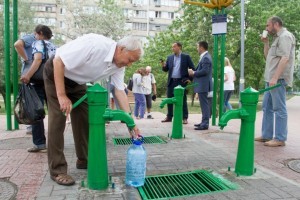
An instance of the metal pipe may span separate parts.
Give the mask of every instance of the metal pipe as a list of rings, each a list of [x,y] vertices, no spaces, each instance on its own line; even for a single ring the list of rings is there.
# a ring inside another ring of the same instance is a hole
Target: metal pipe
[[[241,0],[241,52],[240,69],[240,75],[239,92],[243,91],[244,89],[245,80],[244,77],[244,30],[245,26],[244,23],[245,19],[244,4],[244,0]],[[240,106],[241,108],[241,103]]]
[[[214,67],[213,74],[214,79],[213,82],[214,82],[213,87],[213,97],[212,114],[212,125],[216,125],[216,116],[217,100],[218,82],[218,35],[214,35],[214,42],[213,59],[213,69]],[[218,9],[213,9],[215,10],[215,14],[218,14]]]
[[[5,91],[6,97],[6,105],[5,105],[7,121],[7,130],[12,130],[11,115],[11,89],[10,70],[10,27],[9,8],[9,0],[4,0],[4,44],[5,64],[5,79],[6,93]]]
[[[224,67],[225,51],[226,36],[224,33],[221,37],[221,52],[220,61],[221,59],[220,65],[221,63],[220,70],[220,93],[219,116],[219,121],[223,114],[224,102]]]

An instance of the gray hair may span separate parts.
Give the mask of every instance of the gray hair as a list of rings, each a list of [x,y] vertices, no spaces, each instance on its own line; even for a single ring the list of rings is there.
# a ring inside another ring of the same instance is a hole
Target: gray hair
[[[146,70],[152,71],[151,70],[151,66],[146,66]]]
[[[276,21],[281,28],[283,26],[283,22],[281,18],[277,16],[272,16],[270,19],[269,17],[269,21],[271,21],[273,25],[274,23],[275,25]]]
[[[117,46],[125,47],[126,50],[131,51],[140,50],[140,57],[142,57],[144,53],[143,46],[141,40],[135,37],[131,36],[128,36],[123,38],[117,42]]]

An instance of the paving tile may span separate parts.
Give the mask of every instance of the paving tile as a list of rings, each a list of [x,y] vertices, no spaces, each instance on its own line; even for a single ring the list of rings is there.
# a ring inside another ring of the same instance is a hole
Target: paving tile
[[[235,164],[240,124],[240,120],[230,120],[224,131],[220,131],[218,127],[210,127],[210,130],[202,132],[194,131],[193,126],[201,116],[197,114],[190,115],[188,125],[184,127],[185,139],[169,139],[167,144],[161,145],[145,145],[148,156],[147,165],[147,175],[151,175],[167,173],[172,173],[205,168],[221,175],[239,186],[236,190],[191,197],[183,197],[177,199],[205,199],[212,200],[233,199],[256,199],[300,199],[300,173],[296,173],[288,168],[285,164],[285,160],[299,158],[300,146],[300,137],[298,133],[298,126],[297,117],[299,112],[300,96],[288,101],[289,125],[289,131],[287,145],[281,148],[269,148],[260,143],[255,142],[255,165],[257,169],[257,173],[249,177],[237,177],[233,171],[227,172],[228,167],[234,168]],[[70,187],[60,186],[50,179],[48,170],[46,154],[30,154],[24,149],[0,150],[0,178],[6,177],[17,185],[19,189],[17,199],[37,199],[46,200],[73,199],[126,200],[141,199],[135,189],[130,192],[124,185],[124,180],[126,160],[126,152],[129,146],[113,146],[112,137],[129,137],[124,126],[121,132],[120,122],[112,122],[107,127],[107,149],[109,174],[115,178],[119,178],[116,182],[116,188],[113,192],[110,187],[107,191],[92,191],[80,188],[81,181],[86,179],[87,170],[79,170],[75,168],[76,157],[71,127],[65,131],[65,155],[69,165],[69,173],[76,178],[76,184]],[[160,135],[166,137],[167,133],[171,133],[172,124],[161,124],[160,120],[166,116],[161,113],[153,113],[155,119],[150,122],[146,120],[138,120],[138,124],[145,135]],[[6,132],[1,125],[0,128],[0,140],[26,137],[24,129],[14,132]],[[258,111],[255,131],[259,135],[261,124],[262,113]],[[4,123],[3,116],[0,116],[0,125]]]

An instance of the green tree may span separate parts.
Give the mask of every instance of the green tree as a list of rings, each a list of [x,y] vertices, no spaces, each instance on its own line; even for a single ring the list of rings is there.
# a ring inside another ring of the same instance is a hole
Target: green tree
[[[35,25],[33,21],[33,12],[27,12],[31,10],[30,9],[31,1],[25,0],[21,0],[18,4],[18,10],[19,26],[18,28],[19,32],[26,33],[32,33],[34,29]],[[0,31],[0,92],[3,97],[4,100],[5,98],[5,80],[7,80],[4,75],[5,73],[4,58],[4,6],[1,2],[0,5],[0,27],[2,27]],[[11,45],[9,46],[13,47],[14,40],[13,42],[12,39],[12,26],[11,28],[10,33],[11,41]],[[11,12],[10,15],[10,20],[12,20],[12,14]],[[10,53],[12,53],[14,49],[12,47]],[[10,9],[11,11],[12,12],[12,9]]]

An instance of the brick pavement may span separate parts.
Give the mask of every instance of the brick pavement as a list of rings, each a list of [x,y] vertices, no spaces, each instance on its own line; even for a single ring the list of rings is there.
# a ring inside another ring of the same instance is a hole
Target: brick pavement
[[[240,120],[230,120],[222,132],[216,127],[212,127],[207,131],[193,131],[193,124],[199,122],[201,115],[195,114],[190,116],[188,125],[184,125],[184,133],[187,137],[182,140],[168,140],[167,144],[144,145],[148,153],[147,164],[147,175],[170,173],[199,169],[210,169],[238,185],[240,189],[232,191],[179,199],[289,199],[300,199],[300,174],[289,169],[286,165],[286,160],[299,158],[300,148],[300,136],[297,132],[297,114],[300,110],[300,97],[294,97],[288,101],[289,123],[289,133],[286,147],[272,148],[266,147],[259,143],[255,143],[256,151],[255,158],[257,173],[250,177],[238,177],[232,172],[227,171],[228,166],[233,168],[235,164]],[[30,136],[26,135],[24,126],[20,126],[20,130],[14,131],[5,131],[5,116],[0,116],[0,142],[12,143],[11,147],[7,145],[0,146],[0,178],[7,178],[18,186],[17,199],[57,200],[62,199],[140,199],[137,190],[124,186],[125,159],[127,146],[113,146],[112,137],[128,137],[125,125],[118,122],[112,122],[107,127],[107,144],[109,171],[116,188],[103,191],[91,191],[81,187],[81,181],[86,178],[86,170],[79,170],[75,168],[76,154],[75,156],[71,127],[67,128],[65,132],[65,151],[69,166],[69,172],[76,180],[76,185],[69,187],[56,185],[50,178],[47,167],[46,153],[28,154],[25,145],[31,145]],[[153,113],[155,119],[151,120],[144,119],[136,121],[145,136],[158,135],[165,137],[171,132],[172,123],[163,124],[159,121],[165,117],[162,113]],[[256,123],[256,135],[259,135],[262,113],[258,111]],[[15,138],[22,140],[24,144],[14,144]]]

